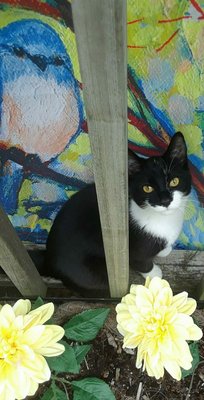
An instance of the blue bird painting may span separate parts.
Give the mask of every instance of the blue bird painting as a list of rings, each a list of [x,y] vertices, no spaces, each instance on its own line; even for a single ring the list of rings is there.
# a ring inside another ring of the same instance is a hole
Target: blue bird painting
[[[23,177],[24,163],[20,161],[23,153],[25,158],[30,155],[35,155],[34,159],[38,167],[40,163],[48,163],[60,154],[79,133],[83,117],[83,108],[78,83],[74,76],[70,58],[58,34],[47,24],[35,19],[30,19],[12,22],[0,31],[0,141],[2,172],[0,187],[0,199],[8,213],[14,213],[17,205],[17,196]],[[11,153],[17,157],[12,160]]]

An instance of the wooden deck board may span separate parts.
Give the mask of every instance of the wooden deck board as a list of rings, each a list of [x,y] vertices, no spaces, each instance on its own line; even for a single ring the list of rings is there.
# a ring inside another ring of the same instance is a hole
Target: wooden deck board
[[[157,259],[157,264],[160,264],[163,271],[163,278],[169,282],[175,294],[182,291],[186,291],[198,300],[203,300],[201,289],[198,287],[201,285],[204,274],[204,251],[199,252],[193,251],[174,250],[168,257]],[[52,297],[67,298],[73,296],[72,288],[65,288],[60,281],[50,278],[43,278],[44,282],[48,287],[48,291],[47,296]],[[0,297],[4,297],[5,295],[18,296],[19,298],[19,293],[6,275],[0,275]],[[130,270],[130,283],[144,284],[144,279],[138,274]],[[37,247],[27,243],[26,247],[30,250]],[[38,246],[38,249],[44,250],[44,246]]]

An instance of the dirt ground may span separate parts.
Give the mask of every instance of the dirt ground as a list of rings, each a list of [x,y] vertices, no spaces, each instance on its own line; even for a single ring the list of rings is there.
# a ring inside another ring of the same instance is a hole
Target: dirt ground
[[[110,307],[111,309],[107,322],[96,339],[92,343],[92,348],[86,357],[86,360],[82,364],[81,370],[79,375],[67,374],[63,375],[68,379],[79,379],[90,376],[100,378],[110,385],[114,393],[117,400],[190,400],[204,400],[204,363],[198,366],[193,378],[191,376],[184,379],[179,382],[175,381],[167,372],[163,379],[158,381],[153,378],[149,378],[146,374],[135,368],[135,352],[130,350],[125,352],[122,348],[122,339],[118,333],[116,327],[114,306],[99,304],[91,304],[80,302],[72,302],[58,306],[55,316],[55,322],[62,325],[73,315],[90,308],[103,307]],[[197,310],[195,314],[196,320],[202,329],[204,329],[204,310]],[[204,362],[204,340],[200,342],[200,357]],[[40,391],[34,398],[38,400],[46,387],[41,386]]]

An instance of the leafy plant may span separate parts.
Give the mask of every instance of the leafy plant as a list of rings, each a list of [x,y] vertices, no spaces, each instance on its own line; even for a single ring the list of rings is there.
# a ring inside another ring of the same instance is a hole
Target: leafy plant
[[[64,353],[57,357],[49,358],[47,360],[50,368],[53,372],[51,385],[46,391],[41,398],[41,400],[65,400],[69,399],[67,387],[71,387],[73,394],[73,400],[114,400],[115,397],[108,385],[102,380],[94,377],[90,377],[78,380],[68,380],[58,375],[62,373],[67,373],[78,374],[80,371],[80,366],[92,346],[89,342],[96,338],[99,331],[105,322],[110,310],[106,308],[99,308],[85,311],[71,318],[63,327],[65,331],[65,337],[69,340],[75,341],[76,343],[71,345],[66,341],[60,341],[65,347]],[[41,303],[42,299],[37,299],[36,303],[34,303],[34,308]],[[56,385],[56,381],[60,383],[64,390],[62,390]]]
[[[193,358],[192,365],[191,369],[187,370],[182,369],[182,378],[184,378],[188,376],[193,374],[194,371],[198,365],[200,361],[200,357],[198,345],[198,342],[195,341],[195,342],[190,343],[189,346],[192,357]]]

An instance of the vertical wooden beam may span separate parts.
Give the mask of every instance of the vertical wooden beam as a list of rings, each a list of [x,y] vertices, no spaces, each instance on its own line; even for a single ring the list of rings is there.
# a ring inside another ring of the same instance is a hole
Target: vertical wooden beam
[[[4,210],[0,208],[0,265],[19,291],[23,296],[46,296],[46,287],[43,281],[35,267],[27,252],[16,233]]]
[[[93,156],[93,165],[103,236],[109,280],[110,289],[112,297],[118,297],[127,293],[129,277],[128,242],[128,188],[127,165],[127,63],[126,50],[127,46],[126,33],[126,0],[72,0],[73,16],[84,92],[84,99]]]

